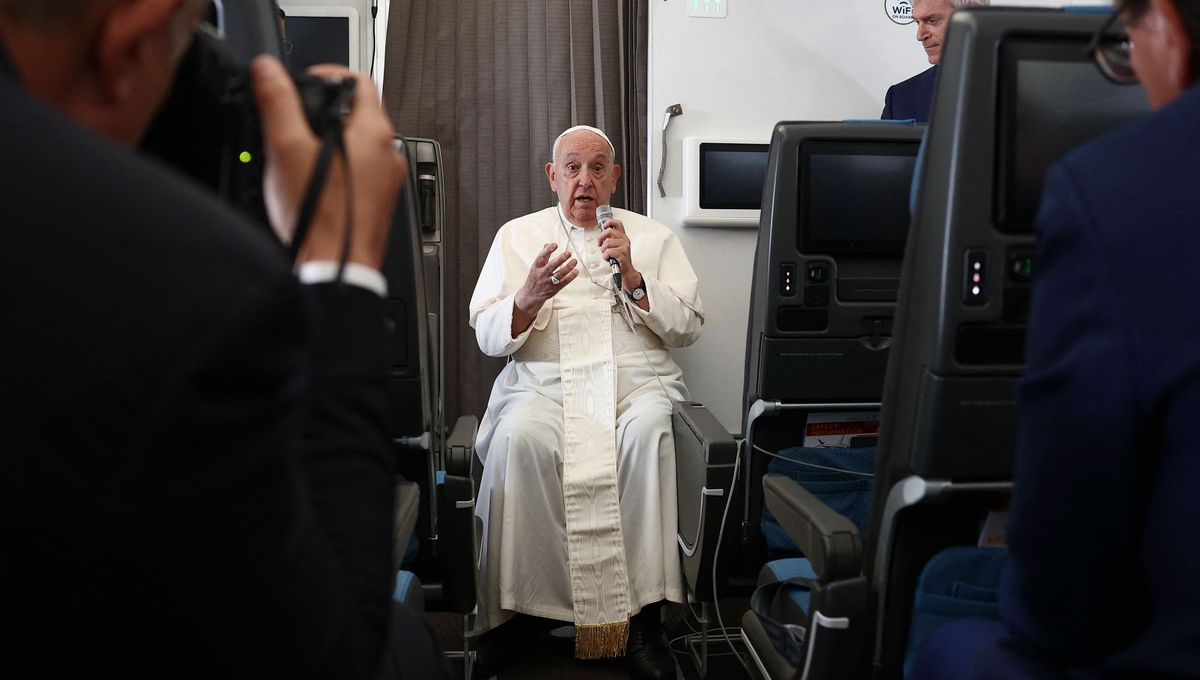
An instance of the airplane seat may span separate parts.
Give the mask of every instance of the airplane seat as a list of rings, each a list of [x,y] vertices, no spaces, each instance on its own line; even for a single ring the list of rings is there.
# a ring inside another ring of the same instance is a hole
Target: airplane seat
[[[994,614],[994,597],[1005,551],[990,547],[988,530],[1005,506],[1010,489],[1016,418],[1015,385],[1023,368],[1024,315],[1031,285],[1033,236],[1031,226],[1044,168],[1064,151],[1147,110],[1139,94],[1107,83],[1089,60],[1083,47],[1104,18],[1049,10],[991,8],[957,11],[952,20],[926,138],[912,226],[904,258],[893,340],[885,377],[869,527],[864,546],[862,602],[867,604],[859,617],[834,618],[817,607],[814,589],[805,618],[785,622],[804,626],[804,664],[786,663],[787,646],[772,645],[761,617],[749,613],[742,625],[761,672],[768,677],[850,677],[899,678],[924,637],[950,616]],[[804,550],[849,543],[849,521],[840,528],[811,513],[807,492],[789,480],[771,475],[764,482],[767,505]],[[814,637],[830,642],[829,629],[855,640],[838,654],[825,654]]]
[[[906,256],[897,320],[898,332],[885,384],[871,531],[875,538],[867,547],[867,567],[875,608],[873,663],[880,678],[900,677],[930,619],[924,607],[936,599],[922,590],[944,556],[1000,542],[992,521],[1001,517],[1010,493],[1017,429],[1016,385],[1023,374],[1025,327],[1036,268],[1034,223],[1046,168],[1063,154],[1094,137],[1150,112],[1142,89],[1116,85],[1104,78],[1085,48],[1107,16],[1091,12],[1005,8],[974,8],[954,14],[947,38],[944,64],[936,90],[913,226],[914,239]],[[992,588],[1000,572],[985,560],[1003,561],[1003,550],[962,564],[977,585]],[[971,598],[987,594],[965,587],[956,605],[967,613]]]
[[[891,344],[894,310],[908,221],[907,198],[923,127],[876,122],[779,123],[772,137],[754,267],[743,392],[744,472],[743,543],[747,548],[742,568],[755,569],[769,553],[761,531],[763,501],[761,480],[768,467],[800,469],[778,457],[781,451],[807,447],[870,447],[874,440],[884,369]]]
[[[1148,111],[1140,91],[1113,85],[1100,76],[1084,47],[1104,17],[1053,10],[983,8],[954,13],[915,186],[915,210],[904,258],[884,387],[868,531],[863,544],[861,615],[832,617],[816,599],[829,577],[817,570],[775,590],[810,587],[807,609],[766,608],[760,611],[788,616],[793,650],[803,640],[803,656],[787,658],[788,644],[771,644],[770,623],[752,612],[743,619],[743,631],[761,673],[769,678],[842,677],[899,678],[924,639],[948,619],[966,615],[995,616],[995,593],[1005,551],[985,546],[1010,493],[1016,430],[1015,384],[1022,374],[1024,327],[1034,268],[1032,223],[1045,167],[1068,149]],[[839,527],[810,510],[820,504],[792,480],[770,474],[763,482],[767,506],[804,552],[853,543],[849,521]],[[841,642],[832,631],[853,641],[836,654],[821,647]]]
[[[863,544],[857,526],[786,476],[772,472],[762,479],[764,498],[768,507],[805,557],[774,560],[764,565],[751,601],[751,608],[742,618],[742,636],[755,666],[765,678],[807,677],[811,673],[853,677],[860,671],[853,666],[854,651],[861,646],[867,603],[866,579],[862,575]]]
[[[861,626],[852,624],[865,620],[867,587],[862,574],[862,543],[866,540],[876,447],[793,447],[776,453],[767,465],[763,485],[765,507],[762,512],[761,527],[769,560],[760,571],[750,610],[742,617],[743,632],[749,653],[759,667],[778,674],[769,677],[793,677],[800,669],[820,673],[848,655],[861,643]]]
[[[679,513],[678,535],[689,598],[706,605],[716,600],[728,574],[737,573],[747,580],[769,559],[782,555],[762,532],[762,479],[769,466],[805,468],[778,458],[782,451],[800,452],[804,447],[852,446],[859,455],[873,440],[890,337],[903,245],[906,238],[909,188],[922,127],[877,122],[781,123],[774,129],[765,181],[747,335],[747,356],[743,395],[745,435],[735,440],[703,405],[693,402],[676,403],[674,413]],[[857,477],[870,477],[870,468],[858,463]],[[704,661],[692,657],[703,673]]]
[[[387,313],[393,332],[389,387],[392,404],[392,438],[399,478],[416,487],[419,501],[407,510],[408,532],[419,544],[415,556],[408,554],[411,539],[400,537],[400,509],[395,549],[398,571],[396,598],[419,610],[452,611],[466,615],[474,608],[473,510],[474,498],[469,466],[464,468],[460,461],[472,457],[476,420],[469,416],[459,418],[448,432],[444,418],[442,266],[441,240],[444,226],[440,148],[435,140],[396,138],[396,146],[408,157],[410,173],[398,204],[383,270],[388,283]]]

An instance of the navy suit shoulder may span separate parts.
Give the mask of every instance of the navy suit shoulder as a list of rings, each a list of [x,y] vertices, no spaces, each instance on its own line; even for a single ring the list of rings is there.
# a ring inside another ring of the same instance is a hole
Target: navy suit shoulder
[[[1039,237],[1025,376],[1020,389],[1021,408],[1015,487],[1009,529],[1011,557],[1001,594],[1001,610],[1007,627],[1057,668],[1127,676],[1186,675],[1200,668],[1200,535],[1193,529],[1200,521],[1200,500],[1193,491],[1200,474],[1200,429],[1194,423],[1200,408],[1200,302],[1189,292],[1200,288],[1200,271],[1193,265],[1200,239],[1194,216],[1200,212],[1200,138],[1200,88],[1194,88],[1159,113],[1100,138],[1068,155],[1048,173],[1038,220]]]
[[[885,96],[885,107],[880,117],[884,120],[915,120],[919,123],[928,123],[937,71],[936,65],[916,75],[890,87]]]
[[[1196,216],[1200,209],[1200,196],[1194,191],[1200,180],[1200,136],[1195,133],[1200,124],[1200,87],[1196,87],[1155,115],[1126,126],[1072,152],[1062,161],[1060,170],[1087,211],[1098,256],[1103,257],[1106,268],[1123,281],[1113,289],[1113,301],[1124,318],[1137,365],[1138,397],[1153,408],[1153,400],[1170,388],[1173,377],[1186,369],[1181,362],[1197,361],[1200,351],[1192,352],[1190,339],[1200,334],[1200,297],[1174,294],[1200,285],[1200,277],[1194,271],[1195,254],[1200,248],[1200,229],[1196,229]],[[1136,264],[1135,276],[1124,276]]]
[[[6,378],[0,383],[6,454],[0,462],[0,529],[10,540],[0,559],[6,609],[22,626],[6,647],[15,663],[35,664],[49,675],[112,668],[132,677],[153,674],[181,677],[367,677],[377,670],[391,613],[391,455],[387,443],[383,301],[368,292],[337,285],[300,287],[279,249],[258,230],[179,176],[73,124],[0,75],[0,160],[7,243],[0,256],[0,300],[8,329],[0,338]]]

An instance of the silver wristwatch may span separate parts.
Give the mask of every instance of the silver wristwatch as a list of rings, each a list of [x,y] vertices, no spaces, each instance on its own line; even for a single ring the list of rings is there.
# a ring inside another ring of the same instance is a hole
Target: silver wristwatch
[[[646,297],[646,292],[645,279],[643,278],[639,285],[629,293],[630,297],[635,301],[640,301]]]

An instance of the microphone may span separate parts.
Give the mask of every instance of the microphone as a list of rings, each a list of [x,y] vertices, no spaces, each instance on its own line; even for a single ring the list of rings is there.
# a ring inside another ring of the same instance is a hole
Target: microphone
[[[614,217],[613,211],[610,205],[606,204],[601,204],[596,209],[596,217],[601,230],[606,229],[606,223]],[[616,258],[608,258],[613,275],[613,279],[618,292],[622,289],[620,268]]]

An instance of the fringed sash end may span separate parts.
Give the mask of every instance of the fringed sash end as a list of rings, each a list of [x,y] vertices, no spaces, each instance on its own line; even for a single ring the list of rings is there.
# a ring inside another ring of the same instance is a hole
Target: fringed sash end
[[[629,620],[614,623],[594,625],[576,625],[576,647],[575,654],[577,659],[595,659],[620,657],[625,656],[629,633]]]

